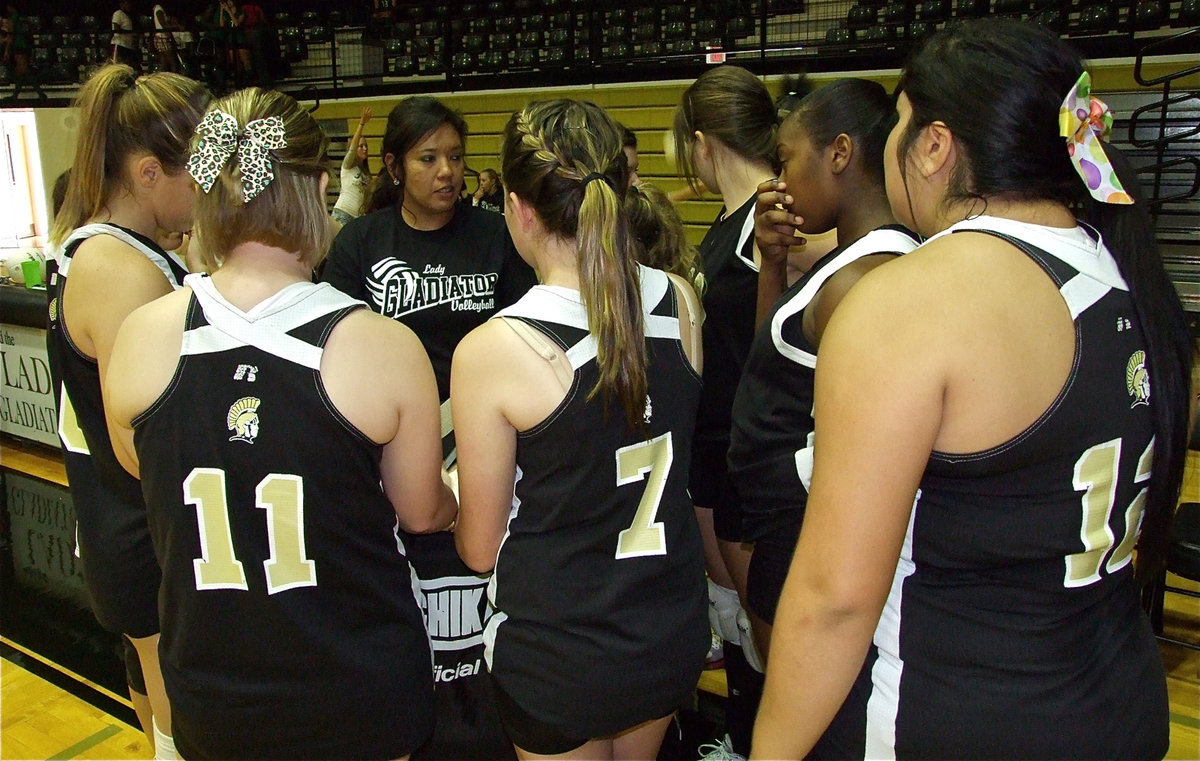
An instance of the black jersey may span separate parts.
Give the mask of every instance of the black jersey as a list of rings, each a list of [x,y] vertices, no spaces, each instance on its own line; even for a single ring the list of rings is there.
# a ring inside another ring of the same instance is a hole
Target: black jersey
[[[434,722],[429,648],[394,511],[380,484],[380,448],[344,418],[328,400],[319,369],[325,341],[341,319],[362,305],[326,284],[297,283],[244,313],[223,299],[207,276],[194,275],[185,281],[192,289],[178,366],[166,392],[133,422],[152,535],[163,566],[161,666],[173,713],[174,739],[183,758],[393,758],[409,753],[427,737]]]
[[[1082,228],[1064,231],[985,216],[956,224],[945,233],[980,229],[1021,247],[1056,282],[1076,324],[1076,360],[1059,397],[1033,425],[1001,446],[969,455],[932,454],[921,483],[891,590],[873,641],[879,655],[866,675],[865,700],[848,702],[827,733],[843,753],[874,758],[1162,758],[1168,747],[1168,713],[1163,665],[1132,579],[1131,553],[1136,540],[1153,453],[1152,383],[1146,363],[1144,338],[1128,289],[1107,249]]]
[[[141,638],[158,632],[157,600],[160,572],[150,539],[139,482],[122,468],[114,453],[105,418],[97,360],[82,353],[71,340],[62,311],[62,298],[74,253],[83,241],[95,235],[111,235],[141,252],[159,268],[173,287],[178,287],[187,271],[177,256],[163,251],[155,242],[134,231],[109,223],[96,223],[77,228],[62,244],[58,271],[52,282],[47,335],[47,354],[57,406],[60,440],[77,519],[77,538],[85,585],[93,611],[104,629]]]
[[[705,315],[702,337],[704,356],[704,382],[699,406],[689,479],[689,492],[696,505],[714,509],[714,528],[718,537],[728,541],[741,541],[740,515],[728,476],[726,459],[728,450],[733,398],[754,333],[758,270],[753,258],[753,211],[756,199],[752,197],[738,209],[727,214],[724,208],[705,236],[699,248],[706,284],[703,300]]]
[[[539,285],[501,316],[524,320],[561,346],[575,371],[573,385],[557,409],[536,427],[517,434],[515,498],[488,594],[496,610],[484,627],[488,664],[497,683],[527,714],[569,736],[591,738],[607,735],[672,712],[695,690],[710,639],[701,539],[685,486],[699,382],[680,343],[675,291],[664,272],[640,267],[648,360],[648,394],[642,428],[630,429],[621,410],[587,397],[597,380],[596,345],[577,291]]]
[[[753,212],[756,199],[752,198],[739,208],[726,214],[725,209],[707,232],[699,248],[706,285],[703,297],[705,316],[703,335],[704,365],[704,385],[700,403],[696,437],[728,441],[733,398],[754,334],[758,271],[753,255]]]
[[[375,311],[404,323],[421,339],[433,366],[441,400],[448,400],[450,369],[454,348],[466,334],[518,298],[537,281],[532,269],[519,257],[508,233],[503,216],[466,204],[456,204],[452,220],[440,229],[428,231],[413,229],[403,219],[398,204],[348,222],[335,239],[321,277],[342,291],[369,304]]]
[[[743,539],[750,542],[772,542],[790,550],[796,543],[811,480],[813,436],[813,387],[817,357],[816,348],[805,336],[802,327],[805,310],[827,280],[845,266],[865,256],[880,254],[902,254],[915,249],[919,242],[915,235],[897,224],[878,228],[821,258],[809,271],[780,297],[755,335],[734,400],[728,463],[742,512]]]
[[[459,558],[451,532],[438,532],[433,534],[405,536],[405,545],[419,585],[419,600],[433,652],[433,671],[436,721],[432,735],[411,757],[415,760],[497,761],[516,758],[513,746],[503,729],[496,706],[493,683],[488,674],[484,658],[483,623],[491,611],[486,592],[491,574],[474,574]]]

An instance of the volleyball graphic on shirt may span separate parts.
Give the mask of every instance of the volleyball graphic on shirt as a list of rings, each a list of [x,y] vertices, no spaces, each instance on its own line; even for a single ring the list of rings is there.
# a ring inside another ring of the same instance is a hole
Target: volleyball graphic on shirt
[[[381,314],[394,318],[444,304],[450,304],[453,311],[482,311],[495,309],[494,297],[498,274],[494,272],[459,274],[447,274],[444,264],[425,264],[419,273],[403,260],[393,257],[386,257],[372,266],[366,281],[368,293]]]

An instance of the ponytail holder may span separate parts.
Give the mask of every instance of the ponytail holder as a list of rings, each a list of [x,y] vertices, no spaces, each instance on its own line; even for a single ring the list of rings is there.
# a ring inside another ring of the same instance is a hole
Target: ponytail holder
[[[1121,183],[1103,148],[1103,142],[1107,140],[1112,128],[1113,118],[1107,105],[1090,94],[1090,75],[1084,70],[1060,106],[1059,119],[1060,136],[1067,140],[1067,149],[1074,166],[1093,198],[1104,203],[1129,205],[1135,203]]]
[[[596,172],[591,172],[582,179],[582,187],[585,191],[587,186],[590,182],[598,180],[603,182],[609,186],[610,188],[615,190],[612,180],[604,174]]]

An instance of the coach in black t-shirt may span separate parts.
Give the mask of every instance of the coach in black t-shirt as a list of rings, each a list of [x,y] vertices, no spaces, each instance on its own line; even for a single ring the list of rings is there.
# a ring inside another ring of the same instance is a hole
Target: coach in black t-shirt
[[[378,210],[347,223],[334,241],[321,278],[344,292],[367,302],[374,310],[408,325],[422,341],[432,363],[442,403],[448,401],[451,358],[460,339],[505,306],[515,302],[537,281],[532,269],[520,259],[500,214],[457,201],[463,188],[466,126],[462,116],[431,96],[415,96],[400,102],[390,113],[382,145],[384,168],[371,206]],[[489,678],[482,663],[482,621],[486,615],[484,590],[488,576],[477,576],[459,561],[451,534],[404,536],[405,549],[422,585],[422,605],[434,652],[438,718],[433,738],[412,758],[511,758],[512,749],[495,715]],[[443,447],[448,453],[453,447],[448,435]]]

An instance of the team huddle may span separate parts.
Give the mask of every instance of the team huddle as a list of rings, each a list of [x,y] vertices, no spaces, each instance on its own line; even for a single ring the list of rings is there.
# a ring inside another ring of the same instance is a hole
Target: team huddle
[[[676,112],[672,143],[689,193],[713,192],[724,206],[697,251],[667,195],[637,179],[636,140],[599,105],[577,100],[532,101],[509,118],[484,203],[462,199],[468,125],[436,97],[407,97],[389,113],[367,214],[327,210],[328,137],[291,96],[253,88],[216,99],[189,78],[107,65],[79,93],[80,133],[63,203],[50,232],[56,255],[47,341],[87,589],[99,623],[126,638],[130,689],[158,758],[656,758],[676,711],[690,700],[717,637],[730,683],[721,758],[1163,757],[1169,740],[1165,675],[1138,590],[1160,567],[1182,476],[1192,346],[1131,167],[1101,139],[1110,123],[1078,55],[1047,30],[1021,22],[981,19],[939,31],[907,63],[894,94],[869,80],[842,79],[776,104],[759,78],[732,65],[712,68],[687,88]],[[188,232],[190,270],[175,251]]]

